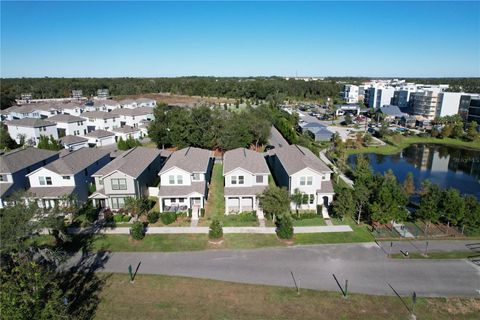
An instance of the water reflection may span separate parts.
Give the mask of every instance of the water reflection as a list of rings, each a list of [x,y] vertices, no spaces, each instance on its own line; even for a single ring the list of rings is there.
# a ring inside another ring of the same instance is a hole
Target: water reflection
[[[374,171],[383,173],[391,169],[400,181],[404,181],[408,172],[412,172],[414,175],[416,187],[419,188],[423,180],[428,179],[444,188],[453,187],[458,189],[463,193],[476,195],[480,200],[480,151],[475,151],[452,147],[420,144],[418,145],[412,145],[404,149],[399,154],[391,155],[367,154],[370,160],[371,165]],[[355,162],[356,155],[349,156],[349,162],[352,166]]]

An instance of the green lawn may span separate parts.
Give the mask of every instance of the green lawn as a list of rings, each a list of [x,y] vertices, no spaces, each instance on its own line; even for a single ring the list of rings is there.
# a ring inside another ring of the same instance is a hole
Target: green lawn
[[[104,250],[122,252],[140,251],[144,252],[149,251],[159,251],[163,252],[182,251],[193,251],[204,250],[208,248],[208,235],[204,234],[183,234],[179,235],[173,234],[167,234],[163,235],[147,235],[142,241],[135,241],[131,239],[129,235],[99,235],[94,237],[93,246],[92,250]]]
[[[409,312],[396,296],[380,296],[357,294],[350,294],[348,299],[344,299],[339,292],[332,292],[301,289],[299,296],[293,288],[258,285],[242,284],[212,280],[181,277],[137,274],[134,284],[129,283],[128,274],[99,274],[105,282],[99,293],[99,304],[95,314],[96,319],[232,319],[240,320],[247,319],[273,319],[277,320],[296,319],[314,320],[312,319],[409,319]],[[466,320],[478,318],[479,309],[478,298],[418,298],[415,308],[417,319],[437,320],[450,319]]]
[[[316,217],[314,218],[298,220],[293,219],[293,225],[296,226],[324,226],[326,225],[324,220],[323,217]]]
[[[211,180],[209,188],[208,200],[206,206],[205,217],[200,221],[199,225],[209,225],[210,221],[206,221],[215,218],[221,219],[223,217],[225,210],[224,190],[223,175],[223,164],[214,164]]]
[[[447,138],[418,137],[419,136],[407,136],[405,137],[400,137],[400,139],[395,142],[393,137],[388,137],[385,139],[388,143],[384,146],[374,147],[363,147],[356,149],[350,149],[346,152],[349,154],[368,153],[375,153],[387,155],[394,154],[407,147],[412,144],[418,144],[422,143],[427,144],[439,144],[444,145],[461,147],[475,149],[480,149],[480,141],[464,141],[459,139]]]
[[[480,254],[473,251],[450,251],[448,252],[429,252],[427,257],[420,253],[415,252],[411,253],[406,257],[401,253],[391,255],[391,258],[400,259],[463,259],[468,258],[474,256],[479,256],[480,258]]]

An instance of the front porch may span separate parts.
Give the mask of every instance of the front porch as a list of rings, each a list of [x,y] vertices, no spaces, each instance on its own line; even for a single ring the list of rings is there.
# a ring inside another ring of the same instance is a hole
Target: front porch
[[[171,196],[159,197],[159,204],[160,212],[185,212],[189,209],[197,209],[204,208],[204,204],[205,200],[203,195],[193,195],[189,196]]]

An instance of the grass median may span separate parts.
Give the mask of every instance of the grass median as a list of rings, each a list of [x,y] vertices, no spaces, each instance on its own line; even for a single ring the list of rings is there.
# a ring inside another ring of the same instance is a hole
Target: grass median
[[[100,274],[105,283],[99,295],[100,300],[95,317],[99,319],[262,319],[374,319],[408,319],[409,312],[398,298],[393,296],[379,296],[359,294],[351,294],[344,300],[339,292],[331,292],[300,289],[300,296],[292,288],[258,285],[242,284],[212,280],[168,276],[146,275],[137,275],[134,284],[129,283],[128,274]],[[480,311],[479,300],[472,298],[418,298],[415,310],[418,319],[476,319]]]
[[[472,251],[450,251],[446,252],[429,252],[427,256],[424,256],[423,254],[415,252],[413,253],[409,253],[408,257],[401,253],[392,254],[390,258],[397,259],[465,259],[470,257],[474,257],[476,256],[480,258],[480,253]]]

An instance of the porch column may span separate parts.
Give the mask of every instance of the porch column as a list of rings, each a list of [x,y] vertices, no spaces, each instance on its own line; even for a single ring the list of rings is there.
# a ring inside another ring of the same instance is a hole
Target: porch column
[[[242,212],[242,197],[239,197],[239,212]]]
[[[188,207],[189,208],[193,209],[193,206],[191,202],[191,198],[189,197],[187,197],[187,201]]]
[[[256,197],[254,195],[252,198],[252,211],[256,211],[257,209]]]
[[[158,200],[159,198],[159,204],[160,212],[163,212],[164,208],[163,203],[163,198],[159,197]]]

